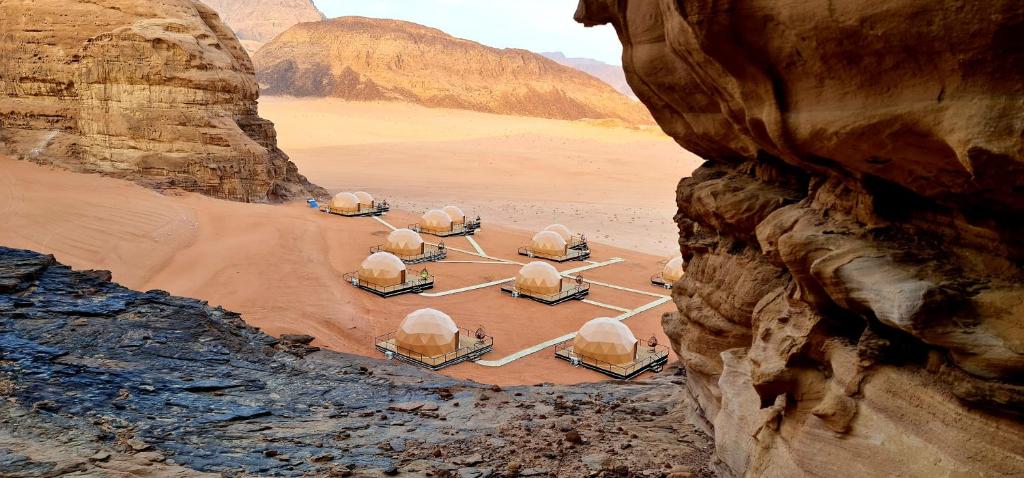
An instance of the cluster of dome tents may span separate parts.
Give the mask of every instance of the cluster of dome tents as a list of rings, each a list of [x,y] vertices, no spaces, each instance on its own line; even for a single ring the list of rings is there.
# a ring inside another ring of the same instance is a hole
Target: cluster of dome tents
[[[333,196],[327,207],[321,210],[328,213],[351,217],[364,216],[378,216],[390,210],[390,208],[386,200],[378,202],[368,193],[361,191],[355,192],[341,192]]]
[[[371,249],[371,254],[360,263],[358,270],[344,275],[345,280],[354,286],[383,297],[409,293],[419,293],[434,287],[434,277],[425,269],[413,271],[406,266],[445,259],[448,252],[443,242],[436,244],[425,242],[421,233],[442,237],[474,235],[481,227],[480,217],[470,218],[458,207],[449,205],[423,214],[417,223],[391,231],[383,243]],[[406,316],[397,331],[374,338],[375,346],[389,358],[394,358],[435,370],[468,360],[472,362],[493,349],[493,339],[481,329],[472,332],[460,328],[450,316],[438,310],[428,308],[415,311]],[[667,360],[667,349],[652,340],[643,346],[620,320],[603,317],[588,321],[572,339],[555,346],[556,357],[621,379],[629,379],[646,370],[659,370]],[[580,300],[589,294],[590,286],[581,276],[564,276],[549,262],[535,260],[522,266],[513,279],[501,285],[501,291],[517,298],[526,298],[552,306],[571,300]],[[575,234],[563,224],[553,224],[536,233],[527,246],[518,250],[520,255],[553,262],[582,261],[590,257],[589,245],[584,234]],[[350,217],[382,215],[390,209],[387,201],[377,201],[366,192],[342,192],[334,196],[323,212]],[[661,273],[652,278],[652,284],[668,287],[682,275],[682,257],[669,260]]]

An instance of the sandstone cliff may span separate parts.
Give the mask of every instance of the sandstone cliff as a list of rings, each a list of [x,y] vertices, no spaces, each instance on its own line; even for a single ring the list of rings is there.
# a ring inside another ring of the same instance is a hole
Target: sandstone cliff
[[[964,2],[923,0],[827,2],[581,0],[576,20],[588,25],[612,23],[624,45],[623,61],[629,83],[666,132],[709,161],[678,186],[680,248],[689,265],[672,293],[680,311],[664,318],[664,325],[689,374],[688,389],[697,405],[694,411],[715,432],[717,469],[725,476],[1024,476],[1024,185],[1024,13],[1018,1]]]
[[[406,101],[430,106],[559,119],[614,118],[633,124],[654,123],[643,105],[630,100],[596,78],[524,50],[492,48],[448,35],[441,31],[409,22],[358,17],[341,17],[322,22],[297,24],[261,48],[254,56],[258,79],[265,94],[304,96],[327,96],[353,100],[383,100]]]
[[[209,6],[218,12],[222,20],[232,29],[249,52],[253,53],[264,44],[297,23],[322,21],[326,18],[316,7],[311,0],[202,0]]]
[[[308,183],[276,145],[274,126],[257,115],[258,90],[251,62],[233,34],[210,8],[194,0],[102,0],[98,1],[10,0],[0,3],[0,143],[12,153],[34,161],[125,178],[159,188],[179,188],[233,200],[250,201],[282,200],[320,192]]]

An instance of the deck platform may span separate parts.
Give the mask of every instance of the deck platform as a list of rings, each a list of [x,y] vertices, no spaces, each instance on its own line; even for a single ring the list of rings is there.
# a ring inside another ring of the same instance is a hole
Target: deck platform
[[[360,217],[381,216],[390,210],[390,206],[385,202],[370,207],[360,206],[358,211],[341,211],[333,210],[328,206],[320,208],[320,211],[331,214],[347,217]]]
[[[493,350],[493,337],[486,336],[482,339],[478,339],[468,330],[460,329],[459,344],[456,350],[450,353],[436,356],[426,356],[398,346],[396,341],[394,332],[374,338],[376,349],[388,356],[408,363],[435,371],[465,361],[473,361]]]
[[[414,255],[405,255],[385,250],[381,244],[370,249],[371,254],[378,252],[387,252],[392,254],[399,258],[406,264],[416,264],[444,260],[447,256],[447,249],[434,244],[424,244],[424,250],[422,254]]]
[[[350,272],[343,276],[345,281],[354,286],[385,298],[408,293],[419,293],[433,288],[434,284],[434,280],[433,276],[429,276],[425,279],[420,277],[418,273],[414,274],[414,278],[408,280],[401,284],[385,286],[366,281],[359,278],[357,272]]]
[[[568,245],[569,249],[578,250],[589,250],[589,246],[586,237],[582,234],[572,235]]]
[[[515,286],[515,281],[513,280],[502,284],[501,289],[502,292],[508,293],[514,297],[523,297],[549,305],[556,305],[571,300],[581,300],[589,294],[590,284],[585,282],[581,284],[577,284],[571,281],[563,281],[561,292],[556,294],[537,294],[518,290]]]
[[[450,231],[444,231],[427,228],[423,228],[418,224],[412,224],[406,227],[418,233],[432,235],[438,237],[469,236],[474,234],[479,228],[479,223],[477,222],[475,227],[470,227],[470,223],[464,224],[454,224]]]
[[[589,249],[576,249],[568,248],[566,254],[562,256],[555,256],[547,254],[535,252],[526,247],[522,247],[518,249],[518,254],[524,256],[532,258],[539,258],[561,263],[571,261],[582,261],[587,259],[590,257],[590,253]]]
[[[632,362],[624,365],[612,364],[592,357],[576,354],[573,349],[573,339],[554,345],[555,357],[577,366],[582,366],[620,380],[629,380],[647,371],[660,372],[668,360],[668,349],[664,346],[657,346],[651,347],[642,343],[638,348],[636,359]]]
[[[667,289],[672,289],[674,284],[665,280],[663,274],[659,273],[651,277],[651,283],[660,287]]]

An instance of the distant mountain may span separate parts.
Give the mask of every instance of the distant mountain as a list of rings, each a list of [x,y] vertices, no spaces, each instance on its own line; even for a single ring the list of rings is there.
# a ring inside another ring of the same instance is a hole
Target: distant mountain
[[[494,48],[451,36],[439,30],[404,21],[358,17],[341,17],[325,21],[297,24],[261,48],[253,57],[262,93],[273,95],[319,96],[358,100],[388,100],[412,102],[428,106],[464,109],[496,113],[561,119],[612,118],[631,124],[654,124],[645,106],[631,100],[597,78],[525,50]]]
[[[567,57],[561,52],[546,52],[540,54],[563,65],[569,66],[594,76],[608,84],[621,93],[634,99],[638,99],[635,94],[627,83],[624,72],[622,67],[605,63],[598,60],[586,58],[571,58]]]
[[[221,18],[235,33],[249,52],[254,52],[261,46],[292,26],[298,23],[324,20],[325,16],[317,9],[312,0],[204,0],[202,1],[219,13]]]

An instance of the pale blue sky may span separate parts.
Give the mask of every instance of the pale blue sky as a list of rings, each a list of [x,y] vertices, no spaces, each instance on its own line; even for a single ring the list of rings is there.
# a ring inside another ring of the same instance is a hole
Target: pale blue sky
[[[578,0],[313,0],[318,8],[328,17],[354,15],[379,18],[392,18],[410,21],[437,28],[455,36],[472,40],[490,46],[504,48],[510,47],[527,49],[535,52],[560,51],[571,57],[588,57],[617,65],[621,65],[621,46],[611,26],[585,28],[572,20]]]

